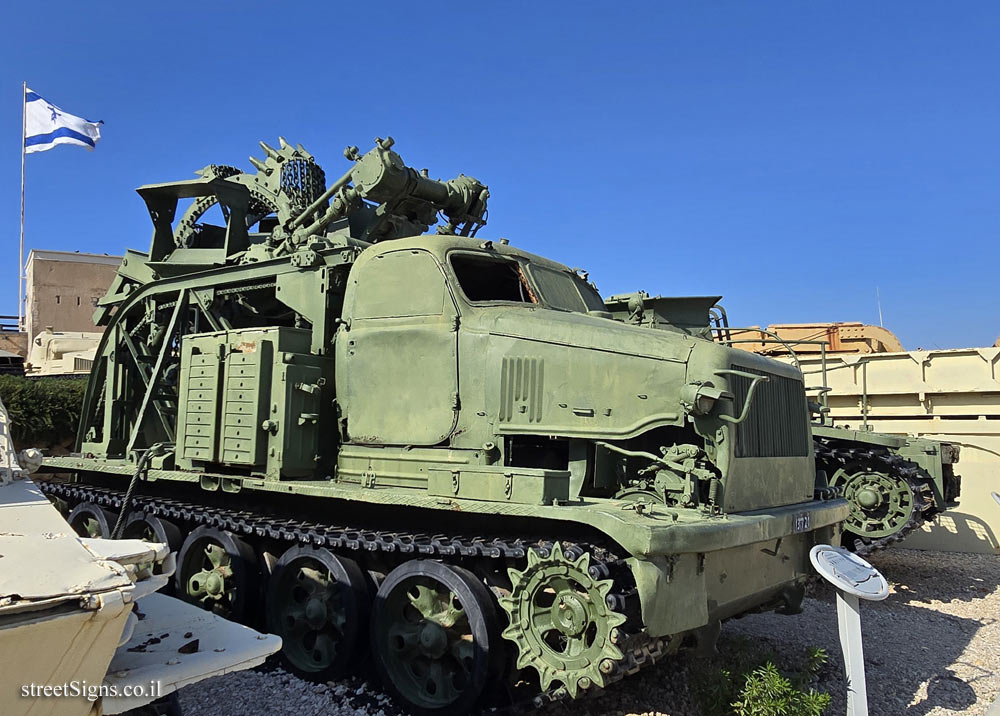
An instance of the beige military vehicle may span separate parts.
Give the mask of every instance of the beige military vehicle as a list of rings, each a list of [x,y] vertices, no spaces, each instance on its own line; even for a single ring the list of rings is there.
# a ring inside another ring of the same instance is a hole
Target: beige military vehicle
[[[0,714],[6,716],[98,716],[102,714],[178,714],[175,691],[185,685],[213,676],[254,666],[281,648],[280,638],[262,634],[157,592],[169,581],[174,569],[174,556],[165,545],[132,539],[116,540],[80,538],[27,476],[41,464],[41,455],[32,449],[16,456],[10,436],[8,415],[0,402],[0,556]]]
[[[845,353],[866,354],[904,351],[900,341],[893,333],[884,327],[856,322],[773,324],[764,329],[753,327],[746,329],[734,329],[729,332],[734,346],[741,349],[774,357],[788,356],[792,351],[799,355],[820,354],[825,344],[825,353]]]
[[[57,332],[48,327],[36,336],[30,345],[25,367],[26,375],[34,377],[49,377],[79,375],[86,375],[90,373],[96,351],[102,336],[101,332]]]

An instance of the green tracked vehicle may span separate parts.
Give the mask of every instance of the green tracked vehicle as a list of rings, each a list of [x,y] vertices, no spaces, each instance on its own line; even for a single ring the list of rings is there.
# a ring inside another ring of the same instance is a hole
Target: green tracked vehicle
[[[955,505],[961,489],[961,477],[954,471],[960,455],[959,445],[930,439],[879,433],[823,423],[812,426],[818,471],[826,475],[830,485],[838,490],[850,504],[850,514],[844,524],[844,544],[859,553],[866,554],[897,542],[948,507]]]
[[[94,319],[106,328],[87,390],[76,455],[46,458],[45,470],[74,477],[47,481],[44,490],[64,502],[81,530],[154,536],[179,550],[175,590],[187,600],[282,635],[284,660],[296,672],[322,680],[345,674],[370,658],[384,683],[411,713],[461,713],[502,703],[542,702],[608,685],[688,643],[710,647],[722,620],[761,608],[797,612],[810,570],[808,552],[815,543],[838,543],[848,504],[816,486],[809,417],[801,373],[787,364],[738,351],[681,329],[687,321],[706,321],[712,301],[679,298],[670,305],[678,330],[651,331],[619,321],[583,274],[500,241],[475,238],[486,217],[487,187],[469,176],[439,182],[406,166],[386,139],[364,154],[349,146],[350,170],[330,185],[310,153],[283,140],[248,172],[212,164],[194,180],[140,187],[155,229],[148,254],[129,250]],[[424,235],[441,218],[436,235]]]

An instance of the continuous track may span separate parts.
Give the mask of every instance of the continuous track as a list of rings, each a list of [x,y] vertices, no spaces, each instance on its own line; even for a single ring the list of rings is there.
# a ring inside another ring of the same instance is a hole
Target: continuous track
[[[422,533],[360,529],[352,526],[303,521],[281,516],[234,510],[168,498],[143,495],[139,490],[133,497],[131,510],[174,522],[186,533],[200,526],[216,527],[251,540],[269,539],[289,547],[300,543],[321,547],[363,562],[365,555],[376,553],[388,555],[401,562],[407,559],[428,558],[469,567],[479,565],[506,575],[508,569],[526,569],[529,549],[541,557],[550,556],[554,543],[549,540],[456,535],[434,535]],[[668,639],[648,637],[640,628],[638,596],[627,563],[603,545],[560,541],[561,551],[570,556],[589,555],[588,572],[594,579],[610,579],[613,585],[606,599],[608,608],[627,617],[625,623],[612,631],[612,641],[622,653],[622,658],[615,660],[604,659],[599,666],[604,685],[608,685],[653,663],[665,654]],[[123,491],[79,483],[40,481],[38,486],[46,495],[64,500],[71,506],[83,502],[90,502],[109,510],[120,510],[124,497]],[[570,696],[569,691],[562,684],[541,690],[525,685],[525,679],[513,678],[504,704],[490,704],[486,710],[508,709],[514,706],[539,706]],[[515,661],[514,643],[505,639],[504,644],[511,656],[509,664]],[[504,597],[507,590],[493,585],[494,597]],[[494,605],[501,620],[507,618],[504,610]]]
[[[895,533],[878,538],[868,539],[858,536],[854,546],[856,553],[863,556],[881,550],[901,541],[910,533],[921,526],[934,512],[934,499],[931,487],[932,477],[923,469],[886,449],[875,446],[860,446],[847,444],[836,440],[819,439],[814,442],[817,463],[825,468],[831,480],[836,470],[850,466],[866,466],[874,472],[886,475],[896,480],[905,482],[913,494],[914,508],[906,523]]]

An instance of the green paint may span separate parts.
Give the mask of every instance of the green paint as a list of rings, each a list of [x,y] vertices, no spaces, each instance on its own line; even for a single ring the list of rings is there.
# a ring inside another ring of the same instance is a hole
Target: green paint
[[[503,635],[518,646],[517,668],[534,668],[538,673],[543,689],[548,689],[554,680],[561,681],[571,696],[593,684],[604,686],[603,662],[620,660],[623,654],[617,645],[617,628],[626,621],[625,616],[611,610],[605,602],[612,586],[611,580],[596,580],[588,571],[590,555],[584,554],[573,560],[564,554],[557,542],[549,555],[543,556],[530,550],[525,571],[509,570],[513,586],[510,596],[500,599],[500,604],[509,616],[510,623]]]
[[[643,624],[652,637],[676,635],[772,601],[808,576],[808,548],[818,540],[836,541],[848,507],[843,500],[815,500],[808,411],[800,372],[790,366],[714,343],[706,327],[715,297],[666,299],[634,294],[603,299],[585,273],[498,241],[475,238],[485,221],[488,190],[468,175],[438,182],[404,164],[387,139],[363,156],[352,146],[345,153],[352,167],[329,186],[312,155],[283,141],[248,173],[212,164],[194,180],[141,187],[155,229],[148,254],[130,250],[94,318],[106,328],[88,388],[79,433],[81,456],[47,459],[47,467],[106,474],[127,481],[139,452],[160,441],[174,447],[150,461],[149,480],[201,487],[263,509],[278,492],[349,524],[360,506],[377,506],[429,526],[443,514],[469,521],[468,532],[496,534],[515,516],[539,535],[588,534],[628,557],[639,595]],[[505,632],[523,663],[574,692],[602,682],[603,668],[622,656],[611,636],[622,617],[602,603],[607,584],[587,573],[587,555],[568,560],[556,544],[551,555],[514,569],[508,612],[527,611],[534,630]],[[451,612],[444,586],[422,583],[410,603],[424,625],[402,635],[406,648],[397,660],[414,680],[410,701],[453,702],[461,673],[414,672],[415,652],[432,667],[446,651],[461,663],[461,614]],[[187,582],[188,596],[207,603],[224,599],[233,575],[210,546]],[[277,608],[288,612],[293,643],[299,624],[319,619],[331,603],[311,596],[304,607],[289,594]],[[299,641],[299,663],[331,661],[335,649]],[[524,595],[551,591],[554,603],[527,607]],[[220,206],[224,225],[205,224],[206,211]],[[178,203],[194,200],[178,217]],[[435,235],[423,235],[440,217]]]
[[[407,700],[424,708],[441,708],[453,704],[469,686],[472,676],[471,671],[476,647],[468,618],[458,596],[445,585],[430,578],[413,577],[392,592],[381,606],[389,618],[387,632],[378,634],[377,643],[386,643],[382,658],[393,682]]]

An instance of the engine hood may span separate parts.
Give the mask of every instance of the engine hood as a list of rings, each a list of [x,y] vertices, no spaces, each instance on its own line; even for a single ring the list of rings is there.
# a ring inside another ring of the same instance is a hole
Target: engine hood
[[[677,396],[687,379],[687,365],[696,340],[679,333],[638,328],[603,318],[548,309],[520,308],[482,309],[474,321],[466,322],[463,316],[463,328],[484,334],[485,344],[474,360],[483,360],[488,412],[497,416],[496,430],[502,434],[530,433],[574,437],[624,439],[662,425],[681,425],[685,417]]]
[[[692,338],[678,332],[653,330],[628,325],[607,318],[538,307],[490,310],[484,312],[483,327],[493,335],[596,351],[606,352],[656,360],[686,361],[695,342]]]

